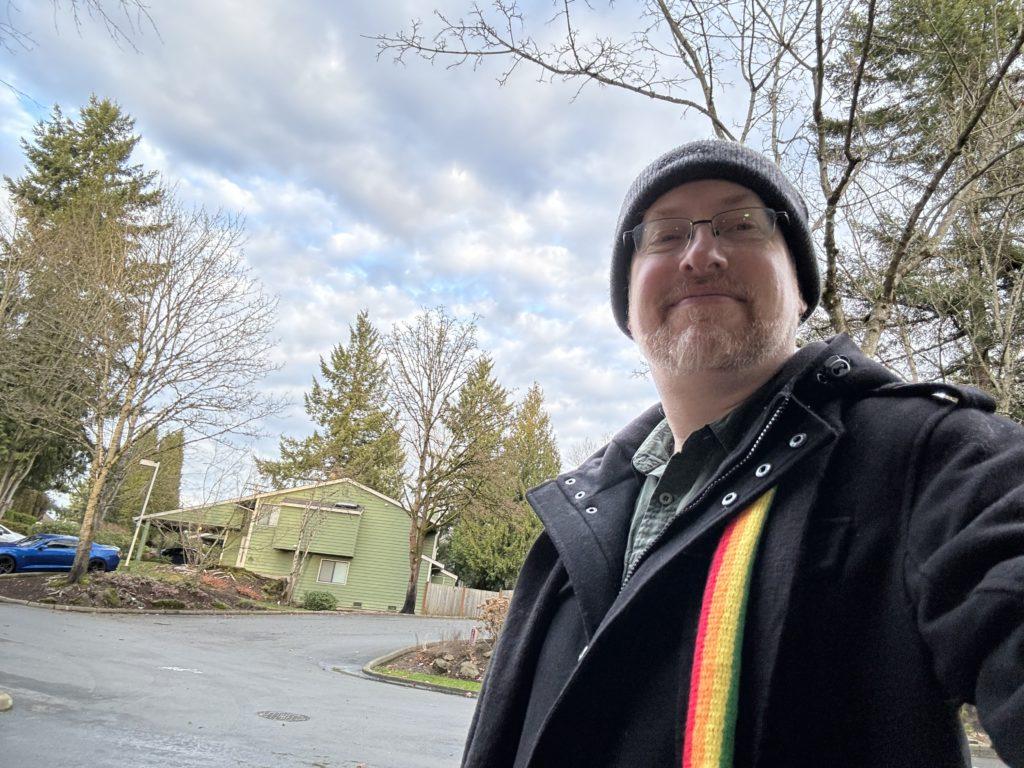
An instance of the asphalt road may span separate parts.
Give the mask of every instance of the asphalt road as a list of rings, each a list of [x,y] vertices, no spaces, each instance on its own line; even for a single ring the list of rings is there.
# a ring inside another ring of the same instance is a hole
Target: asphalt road
[[[385,684],[332,670],[335,666],[355,673],[366,661],[400,647],[469,632],[470,621],[368,615],[256,616],[144,616],[65,613],[0,603],[0,689],[13,694],[14,709],[0,715],[0,763],[4,766],[39,765],[158,768],[293,767],[438,768],[457,766],[475,702],[471,699]],[[279,713],[283,720],[268,719],[259,713]]]

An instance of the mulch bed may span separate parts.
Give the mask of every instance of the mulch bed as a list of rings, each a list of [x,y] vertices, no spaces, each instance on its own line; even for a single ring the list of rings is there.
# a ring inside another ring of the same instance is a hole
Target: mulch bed
[[[464,680],[482,681],[489,662],[493,643],[489,640],[478,640],[474,642],[469,640],[453,639],[437,644],[433,644],[426,650],[416,650],[388,662],[387,667]],[[460,674],[460,671],[469,670],[462,665],[467,662],[471,663],[479,674]],[[439,659],[443,660],[441,664],[434,663]]]
[[[125,572],[91,573],[77,585],[66,585],[66,574],[60,573],[49,576],[11,576],[0,579],[0,595],[15,599],[52,604],[125,609],[197,609],[218,610],[235,609],[258,610],[264,608],[257,601],[273,600],[278,580],[264,579],[253,574],[220,570],[197,573],[189,570],[175,568],[184,578],[177,584]]]

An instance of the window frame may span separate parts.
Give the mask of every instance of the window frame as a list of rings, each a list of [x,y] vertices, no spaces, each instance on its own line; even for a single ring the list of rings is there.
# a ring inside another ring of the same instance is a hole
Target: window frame
[[[274,528],[278,527],[281,508],[281,504],[261,504],[259,510],[256,514],[255,527],[264,528]]]
[[[316,578],[316,583],[321,584],[346,585],[350,569],[351,560],[337,559],[322,557],[321,556]],[[323,568],[326,563],[332,563],[331,574],[331,578],[326,581],[321,579]],[[344,564],[344,580],[337,582],[334,578],[338,564]]]

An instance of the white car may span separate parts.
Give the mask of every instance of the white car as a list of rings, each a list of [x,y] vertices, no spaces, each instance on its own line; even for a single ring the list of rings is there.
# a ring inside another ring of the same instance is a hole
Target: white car
[[[0,543],[14,543],[26,537],[24,535],[13,531],[0,523]]]

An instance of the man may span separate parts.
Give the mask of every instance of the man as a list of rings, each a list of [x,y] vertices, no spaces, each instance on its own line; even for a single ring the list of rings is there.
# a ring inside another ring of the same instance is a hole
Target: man
[[[531,491],[528,498],[546,527],[526,561],[475,715],[463,762],[470,768],[538,766],[786,766],[939,768],[970,765],[957,710],[972,701],[1003,760],[1024,767],[1024,429],[991,414],[992,400],[977,392],[944,385],[905,384],[842,337],[796,348],[796,329],[819,300],[820,285],[805,205],[778,168],[763,156],[732,143],[710,141],[687,144],[659,158],[636,178],[622,207],[612,258],[611,297],[617,323],[646,356],[661,400],[580,467]]]

